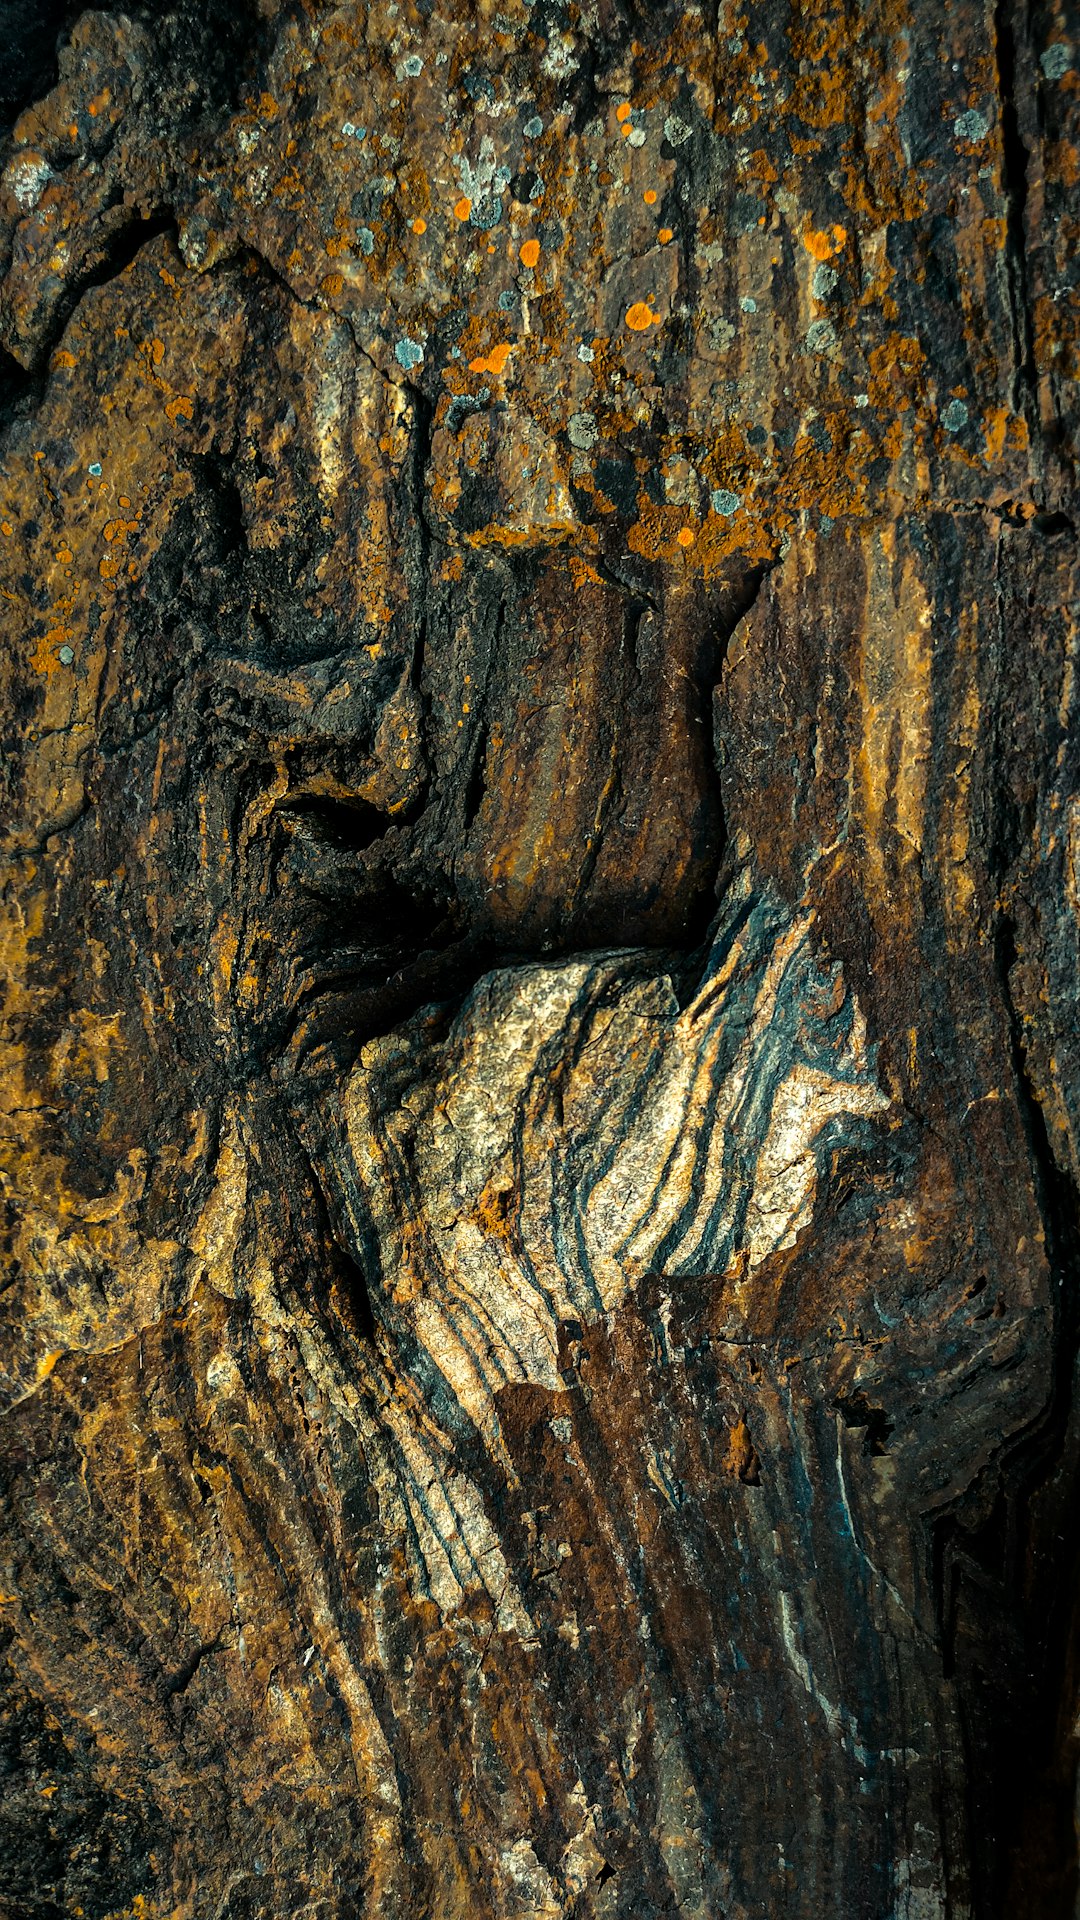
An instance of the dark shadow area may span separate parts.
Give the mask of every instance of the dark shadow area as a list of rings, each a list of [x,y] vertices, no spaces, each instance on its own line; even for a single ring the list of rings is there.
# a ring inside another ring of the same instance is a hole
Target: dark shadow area
[[[158,69],[163,87],[183,86],[193,111],[225,110],[236,101],[274,39],[275,22],[263,19],[254,0],[177,0],[171,5],[159,0],[132,0],[115,11],[151,30],[158,44]],[[58,49],[86,8],[83,0],[0,0],[0,139],[8,134],[22,111],[49,92],[59,78]]]

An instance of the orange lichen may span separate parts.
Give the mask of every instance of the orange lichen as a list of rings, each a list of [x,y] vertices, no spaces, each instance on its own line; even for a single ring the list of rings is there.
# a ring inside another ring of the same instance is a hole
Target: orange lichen
[[[643,197],[645,204],[651,206],[655,204],[658,198],[656,191],[650,188],[645,190]]]
[[[411,229],[414,234],[421,235],[426,232],[427,224],[425,220],[421,217],[417,217],[411,224]]]
[[[58,649],[61,644],[70,644],[74,639],[74,631],[67,627],[54,627],[47,631],[39,640],[31,659],[31,666],[36,673],[48,676],[61,670],[63,664],[58,657]]]
[[[632,110],[629,104],[624,102],[620,104],[616,111],[616,119],[620,124],[624,123],[630,118]]]
[[[528,543],[532,536],[528,530],[510,527],[495,523],[490,523],[486,527],[465,536],[466,544],[474,549],[493,545],[509,548],[517,547]]]
[[[480,373],[489,373],[500,378],[504,371],[507,359],[514,348],[514,343],[502,342],[491,348],[487,355],[473,358],[468,362],[470,371]]]
[[[760,1481],[760,1459],[753,1445],[745,1420],[741,1417],[730,1432],[728,1446],[724,1464],[728,1475],[742,1483],[753,1485]]]
[[[695,536],[693,529],[688,526],[684,526],[679,529],[676,538],[680,547],[689,548],[694,544]]]
[[[1066,139],[1047,143],[1044,150],[1047,178],[1070,188],[1076,186],[1080,180],[1080,151]]]
[[[912,404],[911,391],[925,363],[925,353],[919,340],[912,336],[895,334],[871,351],[868,357],[870,377],[868,384],[871,404],[885,411],[899,407],[910,408]]]
[[[662,245],[670,242],[673,237],[673,230],[667,227],[662,227],[658,232],[658,239]]]
[[[533,268],[537,265],[540,255],[540,242],[533,237],[524,242],[519,251],[519,257],[523,265],[529,268]]]
[[[988,461],[998,460],[1004,446],[1009,413],[1006,407],[998,407],[989,410],[985,418],[985,453]]]
[[[633,303],[628,309],[625,316],[625,323],[630,330],[637,332],[644,332],[651,326],[659,323],[659,315],[654,313],[646,301],[642,300]]]
[[[124,541],[129,533],[138,532],[140,523],[137,519],[127,520],[114,519],[105,523],[102,532],[102,536],[108,545],[117,540]]]
[[[578,554],[570,554],[568,562],[571,580],[574,590],[590,585],[603,586],[603,578],[591,563]]]
[[[461,222],[468,222],[471,212],[471,199],[463,194],[455,203],[453,209],[454,216]]]
[[[681,509],[666,503],[657,505],[643,493],[639,497],[639,518],[627,530],[627,544],[630,551],[650,561],[682,562],[707,579],[724,576],[734,553],[751,562],[764,561],[775,553],[776,525],[764,518],[742,515],[735,519],[712,516],[694,534],[691,548],[681,542],[680,534],[684,529]]]
[[[809,228],[803,233],[803,245],[815,260],[822,262],[829,260],[843,248],[847,239],[847,231],[841,226],[834,224],[828,231]]]

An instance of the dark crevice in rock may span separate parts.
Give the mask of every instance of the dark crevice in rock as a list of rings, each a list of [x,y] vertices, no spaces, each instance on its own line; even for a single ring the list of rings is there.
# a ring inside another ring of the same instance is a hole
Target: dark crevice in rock
[[[754,608],[767,576],[778,562],[774,559],[750,568],[734,586],[722,634],[721,650],[717,668],[723,668],[731,642],[739,626]]]
[[[359,799],[328,798],[313,794],[300,794],[279,803],[275,810],[278,816],[295,821],[303,831],[319,842],[344,853],[364,851],[387,832],[394,823],[384,812]]]
[[[1066,1916],[1075,1913],[1079,1863],[1071,1781],[1054,1777],[1062,1709],[1061,1686],[1069,1643],[1076,1632],[1080,1558],[1074,1534],[1065,1555],[1033,1509],[1032,1496],[1063,1466],[1070,1486],[1051,1504],[1053,1522],[1075,1513],[1080,1487],[1080,1410],[1075,1401],[1076,1368],[1080,1352],[1080,1198],[1073,1180],[1055,1156],[1024,1044],[1023,1020],[1012,991],[1011,977],[1017,956],[1014,922],[1003,912],[995,932],[995,964],[1007,1018],[1015,1082],[1054,1289],[1055,1336],[1050,1346],[1053,1360],[1046,1410],[1035,1431],[1021,1437],[1002,1466],[1008,1488],[1010,1548],[1004,1565],[1005,1592],[1015,1619],[1021,1662],[995,1668],[990,1684],[998,1697],[1003,1689],[1014,1695],[1006,1713],[994,1716],[997,1742],[980,1729],[997,1769],[981,1768],[974,1742],[969,1773],[972,1782],[996,1771],[995,1831],[1001,1836],[997,1884],[986,1892],[986,1913],[995,1920],[1017,1910],[1006,1897],[1005,1872],[1027,1886],[1031,1913]],[[1037,1850],[1031,1846],[1036,1823],[1042,1829]],[[1046,1832],[1049,1811],[1054,1831]]]
[[[1013,407],[1028,417],[1031,426],[1037,386],[1034,350],[1034,336],[1027,259],[1025,219],[1027,205],[1029,156],[1021,132],[1016,98],[1017,76],[1017,49],[1011,16],[1011,0],[997,0],[994,12],[995,49],[997,62],[1006,213],[1006,267],[1008,275],[1014,339]]]
[[[967,1779],[969,1831],[981,1840],[972,1850],[975,1920],[1010,1920],[1017,1913],[1041,1920],[1067,1920],[1075,1911],[1078,1865],[1073,1801],[1075,1754],[1062,1748],[1062,1680],[1079,1627],[1080,1562],[1072,1519],[1080,1489],[1080,1411],[1075,1392],[1080,1345],[1080,1195],[1054,1150],[1025,1041],[1024,1016],[1012,986],[1018,959],[1017,927],[1008,907],[999,904],[992,930],[992,960],[1004,1019],[1014,1092],[1042,1226],[1054,1323],[1046,1398],[1039,1416],[1005,1444],[955,1509],[934,1527],[933,1552],[945,1673],[957,1686],[968,1756]],[[1032,844],[1036,821],[1012,791],[1004,702],[996,726],[988,871],[1000,895]],[[1010,656],[998,548],[999,646],[1003,660]],[[1073,531],[1065,516],[1048,515],[1047,535]],[[986,1279],[977,1277],[969,1297],[981,1297]]]
[[[227,460],[215,452],[191,455],[192,471],[202,483],[208,503],[212,503],[212,519],[216,552],[215,557],[220,561],[228,560],[247,547],[247,539],[242,497]]]
[[[1045,538],[1052,538],[1063,534],[1075,539],[1077,531],[1076,523],[1063,511],[1039,511],[1030,523],[1032,530]]]
[[[463,833],[467,834],[480,811],[486,787],[486,767],[489,732],[484,724],[478,728],[471,756],[469,769],[464,788],[462,802],[462,819]]]
[[[595,564],[596,570],[602,579],[627,597],[633,609],[657,611],[657,603],[654,597],[637,584],[624,578],[608,560],[598,558]]]
[[[331,1277],[338,1281],[340,1290],[348,1304],[355,1330],[362,1339],[374,1346],[376,1335],[376,1326],[366,1276],[359,1262],[353,1258],[342,1238],[336,1238],[333,1244],[331,1259]]]
[[[31,416],[38,406],[44,386],[43,377],[28,370],[4,347],[0,345],[0,433],[18,418]]]
[[[881,1457],[888,1453],[888,1441],[893,1431],[893,1425],[882,1407],[872,1404],[863,1390],[857,1390],[847,1396],[838,1397],[831,1403],[847,1429],[861,1431],[863,1435],[863,1451],[869,1455]]]
[[[169,1699],[183,1695],[196,1676],[204,1660],[219,1650],[221,1643],[221,1636],[217,1635],[214,1639],[198,1647],[167,1681],[163,1690],[165,1697]]]
[[[299,996],[284,1033],[272,1039],[272,1051],[290,1058],[293,1073],[303,1064],[306,1057],[319,1049],[329,1048],[341,1074],[350,1071],[365,1041],[400,1024],[423,1006],[459,1001],[498,957],[494,945],[468,937],[455,939],[453,918],[445,915],[443,922],[432,926],[425,945],[417,937],[413,955],[378,962],[378,956],[360,948],[336,967],[329,959],[316,982]]]

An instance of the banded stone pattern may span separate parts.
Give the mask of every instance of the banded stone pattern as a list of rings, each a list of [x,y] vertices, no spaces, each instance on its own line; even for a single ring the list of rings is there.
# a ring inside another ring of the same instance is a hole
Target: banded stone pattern
[[[587,1325],[618,1307],[647,1275],[714,1280],[731,1273],[745,1292],[768,1257],[792,1245],[812,1214],[821,1142],[837,1125],[845,1136],[887,1110],[856,998],[845,988],[841,969],[816,957],[813,913],[791,916],[743,867],[726,898],[686,1005],[652,954],[631,950],[503,969],[485,976],[451,1016],[434,1008],[365,1047],[344,1096],[345,1143],[334,1164],[357,1255],[370,1276],[373,1310],[395,1367],[409,1375],[451,1433],[468,1421],[505,1472],[511,1469],[499,1426],[499,1394],[513,1384],[560,1391],[559,1328]],[[507,1583],[486,1524],[471,1526],[465,1508],[423,1498],[434,1468],[419,1439],[400,1432],[400,1461],[420,1588],[447,1609],[471,1583],[497,1594]]]

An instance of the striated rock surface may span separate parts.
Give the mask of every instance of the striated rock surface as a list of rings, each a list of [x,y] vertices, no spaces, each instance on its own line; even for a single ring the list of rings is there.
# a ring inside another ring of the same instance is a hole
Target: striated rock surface
[[[0,905],[0,1134],[5,1198],[0,1365],[0,1915],[5,1920],[981,1920],[1074,1915],[1080,1647],[1080,1210],[1080,782],[1075,444],[1080,303],[1080,15],[1053,0],[636,4],[634,0],[270,0],[9,5],[0,106],[0,581],[5,849]]]

